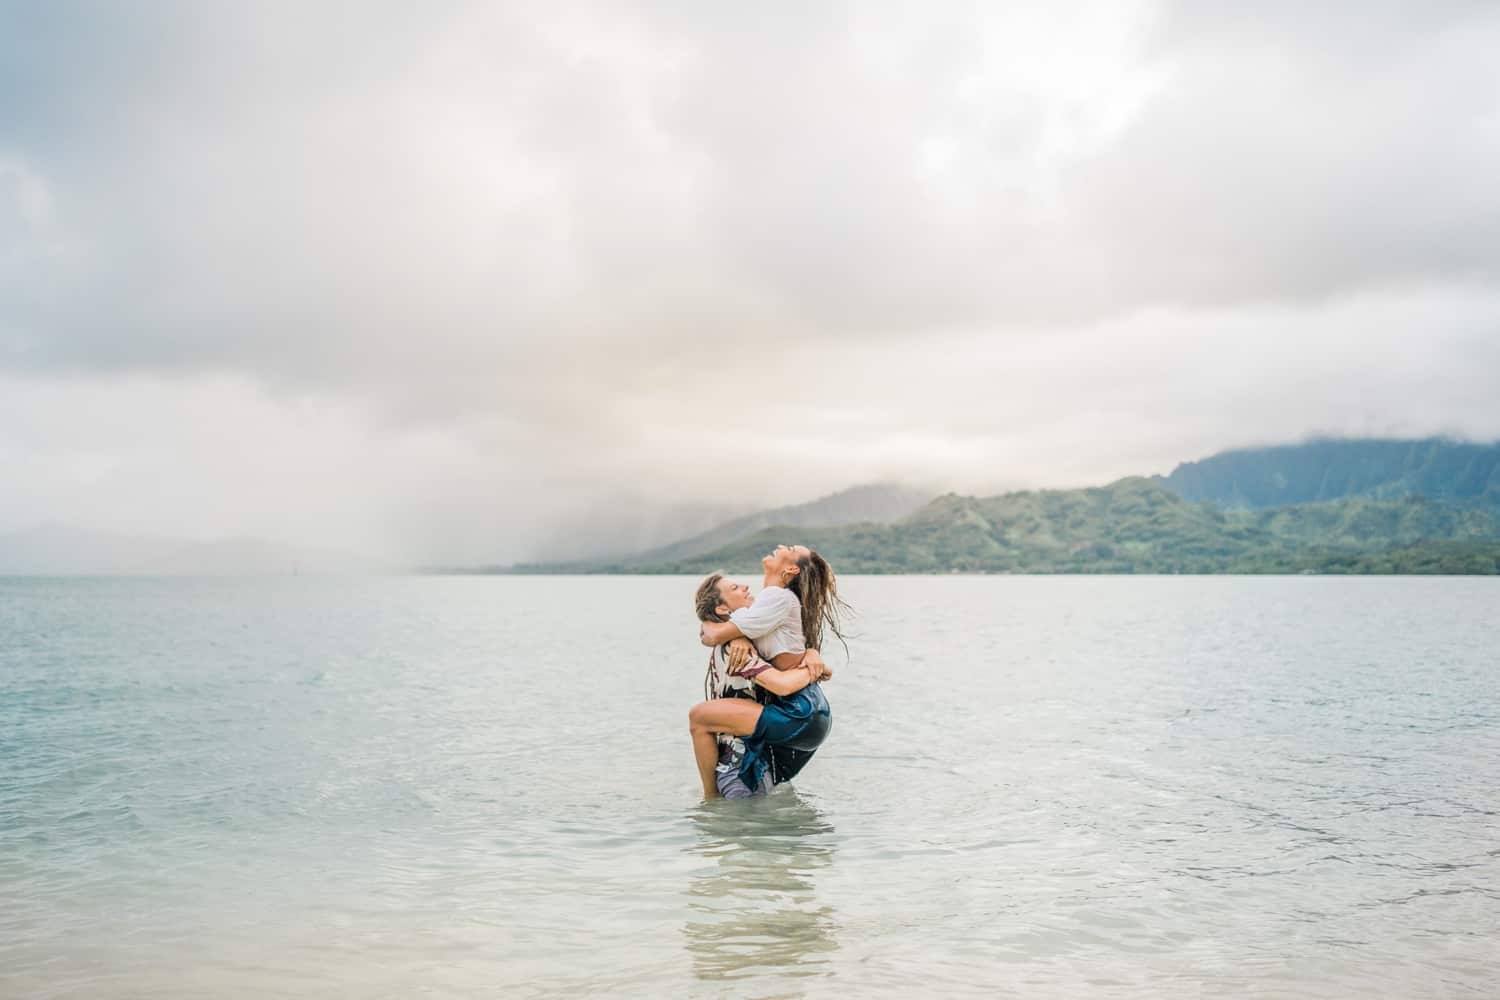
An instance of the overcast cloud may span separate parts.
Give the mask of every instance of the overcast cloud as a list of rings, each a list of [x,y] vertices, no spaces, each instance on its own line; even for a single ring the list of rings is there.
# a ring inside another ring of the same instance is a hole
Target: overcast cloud
[[[250,533],[422,560],[490,561],[573,553],[617,532],[622,547],[697,526],[717,509],[799,501],[864,481],[897,479],[969,491],[1100,482],[1236,446],[1327,433],[1500,435],[1500,7],[1477,3],[889,5],[595,5],[184,3],[0,4],[0,531],[43,521],[200,537]]]

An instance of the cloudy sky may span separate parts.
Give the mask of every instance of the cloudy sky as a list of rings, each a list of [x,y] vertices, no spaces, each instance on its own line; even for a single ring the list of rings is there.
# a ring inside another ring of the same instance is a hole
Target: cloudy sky
[[[646,539],[720,508],[799,501],[864,481],[901,480],[966,491],[1096,483],[1236,446],[1328,433],[1500,435],[1500,7],[1484,3],[717,4],[183,3],[0,2],[0,532],[45,521],[196,537],[249,533],[412,559],[484,561],[553,555],[606,535]]]

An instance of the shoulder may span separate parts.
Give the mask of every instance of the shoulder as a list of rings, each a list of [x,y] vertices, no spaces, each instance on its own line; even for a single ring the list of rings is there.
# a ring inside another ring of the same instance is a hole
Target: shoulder
[[[754,598],[757,604],[764,602],[769,606],[775,608],[782,608],[795,607],[800,609],[800,602],[795,594],[787,588],[776,586],[767,586]]]

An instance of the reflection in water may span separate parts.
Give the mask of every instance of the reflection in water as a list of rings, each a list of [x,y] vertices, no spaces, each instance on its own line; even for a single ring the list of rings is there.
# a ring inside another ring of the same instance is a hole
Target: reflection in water
[[[688,889],[690,916],[684,928],[685,941],[698,979],[723,983],[753,977],[801,977],[825,974],[830,954],[838,948],[831,907],[817,903],[813,873],[830,864],[834,851],[833,825],[789,788],[760,799],[704,802],[692,815],[698,834],[697,852],[712,863],[695,876]]]

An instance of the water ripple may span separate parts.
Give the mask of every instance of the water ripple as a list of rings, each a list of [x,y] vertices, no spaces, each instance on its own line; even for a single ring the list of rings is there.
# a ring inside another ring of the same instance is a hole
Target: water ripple
[[[701,680],[681,579],[403,579],[358,581],[0,581],[0,995],[9,996],[874,996],[1488,995],[1500,975],[1493,943],[1500,931],[1500,696],[1487,627],[1500,594],[1489,580],[930,579],[850,579],[863,637],[829,689],[840,725],[796,787],[750,803],[697,803],[684,717]]]

